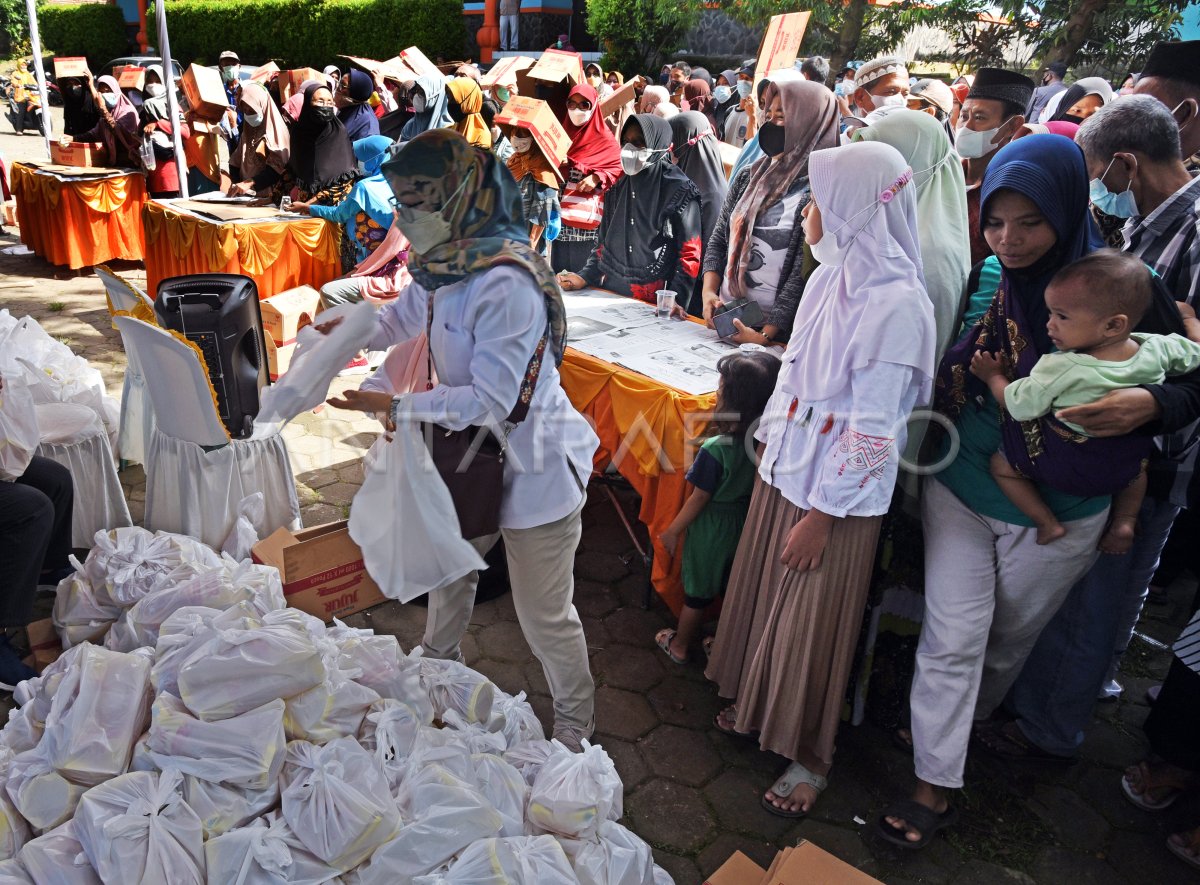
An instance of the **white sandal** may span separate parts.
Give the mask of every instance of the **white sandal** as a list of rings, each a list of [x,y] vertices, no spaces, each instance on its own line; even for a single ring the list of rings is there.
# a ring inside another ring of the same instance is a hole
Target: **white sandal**
[[[827,778],[814,773],[798,762],[792,762],[771,788],[770,792],[781,798],[790,796],[794,789],[802,783],[814,787],[817,795],[814,800],[826,789],[828,783]],[[760,798],[762,806],[771,813],[784,818],[804,818],[809,811],[788,811],[775,806],[764,795]]]

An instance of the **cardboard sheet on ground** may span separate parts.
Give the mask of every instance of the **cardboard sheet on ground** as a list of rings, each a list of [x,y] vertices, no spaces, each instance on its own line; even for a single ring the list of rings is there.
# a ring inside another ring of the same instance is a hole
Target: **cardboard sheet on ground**
[[[761,42],[755,69],[755,78],[756,83],[772,71],[793,67],[809,20],[811,16],[811,12],[794,12],[781,15],[772,16]]]

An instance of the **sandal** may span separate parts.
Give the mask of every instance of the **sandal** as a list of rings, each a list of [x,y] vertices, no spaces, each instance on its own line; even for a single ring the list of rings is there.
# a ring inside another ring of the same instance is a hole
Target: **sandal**
[[[1130,803],[1147,812],[1159,812],[1171,807],[1184,791],[1182,788],[1168,785],[1154,786],[1147,783],[1153,779],[1152,767],[1145,760],[1134,766],[1139,772],[1142,792],[1136,791],[1128,773],[1123,774],[1121,780],[1122,793]],[[1160,794],[1158,799],[1150,798],[1149,793]]]
[[[731,705],[720,711],[714,718],[713,723],[714,728],[723,733],[732,737],[751,739],[757,735],[757,732],[743,732],[730,725],[723,724],[723,718],[726,723],[731,721],[736,723],[737,715],[737,709],[735,705]]]
[[[789,797],[796,787],[802,784],[812,786],[816,792],[813,803],[827,787],[827,779],[814,773],[798,762],[792,762],[777,781],[772,786],[769,791],[779,798]],[[761,804],[768,812],[783,818],[794,819],[806,817],[809,810],[788,811],[778,807],[768,800],[765,794],[760,799]]]
[[[1047,763],[1069,765],[1077,761],[1076,757],[1051,753],[1042,749],[1027,739],[1015,722],[1007,722],[999,726],[980,726],[973,729],[972,736],[980,748],[991,755],[1007,761]]]
[[[876,827],[878,835],[890,844],[910,850],[918,850],[924,848],[939,831],[957,822],[958,812],[954,806],[949,806],[940,814],[911,798],[897,802],[885,809],[879,816]],[[902,829],[892,825],[887,821],[888,816],[905,820],[906,827]],[[907,833],[916,831],[921,834],[920,839],[914,841],[907,838]]]
[[[1200,827],[1190,831],[1171,835],[1167,841],[1167,847],[1178,858],[1196,869],[1200,870]]]
[[[674,663],[681,666],[687,662],[687,655],[680,657],[675,655],[671,650],[671,645],[677,634],[677,630],[666,628],[659,631],[655,636],[655,640],[657,645],[670,659]]]
[[[710,636],[703,639],[701,645],[702,651],[706,658],[710,658],[711,656],[713,647],[715,643],[715,637]]]

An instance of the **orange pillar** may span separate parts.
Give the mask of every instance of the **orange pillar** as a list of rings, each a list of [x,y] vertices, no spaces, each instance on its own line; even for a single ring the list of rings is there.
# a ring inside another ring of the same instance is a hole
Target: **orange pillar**
[[[484,0],[484,22],[477,35],[477,39],[480,49],[480,61],[484,63],[492,63],[495,53],[500,47],[499,12],[499,0]]]
[[[146,53],[148,47],[147,24],[147,0],[138,0],[139,31],[135,37],[141,53]]]

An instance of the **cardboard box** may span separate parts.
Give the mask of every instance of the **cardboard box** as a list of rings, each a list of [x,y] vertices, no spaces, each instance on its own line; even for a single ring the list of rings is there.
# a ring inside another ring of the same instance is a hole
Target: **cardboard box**
[[[3,203],[3,223],[8,226],[18,227],[15,199],[11,199]]]
[[[219,71],[191,63],[181,78],[181,85],[192,109],[204,117],[217,118],[229,108],[228,101]]]
[[[280,73],[280,68],[274,61],[270,61],[265,64],[255,69],[251,75],[250,80],[264,84],[269,83],[274,76]]]
[[[741,149],[723,141],[719,141],[718,148],[726,178],[728,179],[741,154]]]
[[[706,879],[704,885],[760,885],[768,872],[740,851],[736,851],[716,872]]]
[[[572,86],[584,82],[584,74],[581,53],[558,50],[546,49],[536,63],[527,73],[530,77],[552,83],[568,82]]]
[[[289,70],[280,74],[279,81],[281,100],[286,102],[293,94],[300,91],[304,83],[311,81],[316,81],[322,84],[327,84],[328,80],[322,72],[311,68],[301,68]]]
[[[485,74],[481,78],[481,87],[490,88],[497,85],[504,86],[511,86],[517,84],[517,73],[531,68],[536,62],[535,58],[524,56],[509,56],[501,59]]]
[[[761,42],[755,70],[755,84],[772,71],[793,68],[811,13],[807,12],[795,12],[781,15],[772,16]]]
[[[607,118],[627,104],[636,100],[636,81],[632,80],[622,86],[600,104],[600,110],[603,117]]]
[[[269,379],[273,382],[278,380],[288,369],[296,347],[295,342],[278,346],[268,334],[265,338],[265,347],[267,358]]]
[[[418,76],[438,77],[442,75],[441,70],[429,60],[419,48],[414,45],[401,51],[399,56],[403,63]]]
[[[114,68],[114,75],[116,78],[119,86],[122,90],[131,89],[141,91],[145,88],[146,69],[136,66],[126,66],[122,67]]]
[[[565,160],[570,143],[570,139],[548,104],[541,100],[518,95],[512,97],[495,117],[495,124],[526,128],[531,131],[536,145],[553,168],[557,176],[562,180],[561,166]]]
[[[276,567],[280,574],[287,603],[324,621],[346,616],[387,601],[367,573],[360,549],[349,536],[347,522],[343,520],[296,532],[281,528],[252,547],[252,555],[255,562]]]
[[[321,306],[319,291],[309,286],[305,285],[280,292],[261,301],[260,305],[264,335],[278,345],[287,345],[295,343],[298,330],[312,323]]]
[[[68,77],[91,77],[86,57],[56,57],[53,59],[55,78],[57,80]]]
[[[73,142],[63,145],[57,141],[52,141],[50,145],[51,162],[63,165],[82,167],[90,167],[100,165],[99,158],[103,149],[103,143]]]
[[[40,672],[50,664],[57,660],[62,653],[61,642],[51,618],[45,618],[28,624],[26,628],[31,654],[26,660],[28,665]]]

